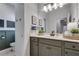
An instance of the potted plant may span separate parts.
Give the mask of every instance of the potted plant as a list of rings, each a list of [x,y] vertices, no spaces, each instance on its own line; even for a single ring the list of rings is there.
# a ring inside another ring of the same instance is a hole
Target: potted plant
[[[72,28],[70,31],[72,34],[71,38],[74,39],[79,39],[79,28]]]
[[[64,35],[64,38],[71,39],[79,39],[79,28],[73,28],[69,30],[68,33],[71,33],[68,35]]]
[[[79,34],[79,28],[73,28],[69,31],[73,34]]]
[[[39,35],[43,34],[45,32],[42,26],[41,29],[38,31]]]

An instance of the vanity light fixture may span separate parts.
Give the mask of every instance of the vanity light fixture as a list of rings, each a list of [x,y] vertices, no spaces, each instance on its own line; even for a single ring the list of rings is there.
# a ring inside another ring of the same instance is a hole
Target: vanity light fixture
[[[48,12],[47,6],[44,6],[43,9],[43,11]]]
[[[48,7],[49,11],[52,11],[52,5],[50,4],[48,4]]]
[[[52,9],[57,9],[58,7],[62,7],[67,3],[46,3],[45,5],[44,3],[43,10],[45,12],[52,11]]]
[[[54,6],[53,4],[52,8],[57,9],[58,5],[57,3],[54,3]]]
[[[65,4],[66,3],[59,3],[59,7],[63,7]]]

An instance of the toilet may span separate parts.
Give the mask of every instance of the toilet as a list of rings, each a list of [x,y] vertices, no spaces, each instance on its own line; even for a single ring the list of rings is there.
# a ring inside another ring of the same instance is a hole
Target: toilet
[[[13,43],[10,43],[11,49],[11,51],[15,51],[15,42],[11,42]]]

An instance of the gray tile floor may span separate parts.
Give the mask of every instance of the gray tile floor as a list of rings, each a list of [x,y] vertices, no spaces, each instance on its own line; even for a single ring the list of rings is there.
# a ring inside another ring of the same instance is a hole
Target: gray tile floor
[[[9,48],[8,48],[4,50],[0,51],[0,56],[15,56],[15,49],[14,51],[13,47]]]
[[[14,52],[10,52],[12,51],[8,52],[0,56],[15,56],[15,52],[13,51]]]

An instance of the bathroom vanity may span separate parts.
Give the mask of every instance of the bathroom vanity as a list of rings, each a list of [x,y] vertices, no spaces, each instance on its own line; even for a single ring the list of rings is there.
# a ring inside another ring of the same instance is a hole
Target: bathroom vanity
[[[33,56],[79,56],[79,40],[72,39],[74,40],[70,39],[63,38],[63,36],[58,35],[60,36],[53,36],[39,35],[31,35],[30,38],[30,55]]]

